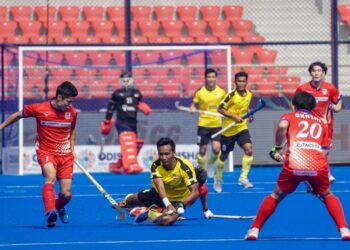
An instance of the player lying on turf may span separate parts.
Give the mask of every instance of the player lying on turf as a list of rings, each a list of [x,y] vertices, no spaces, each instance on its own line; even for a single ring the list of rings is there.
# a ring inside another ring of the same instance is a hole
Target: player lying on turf
[[[184,211],[185,207],[192,205],[198,197],[200,192],[203,206],[204,214],[209,218],[212,214],[208,208],[206,195],[207,191],[205,184],[206,174],[202,172],[198,175],[203,182],[199,191],[195,169],[189,161],[175,154],[175,143],[169,138],[160,138],[157,143],[158,154],[159,158],[154,161],[151,166],[152,189],[146,190],[133,194],[127,196],[125,201],[128,207],[136,207],[143,206],[148,208],[144,212],[137,215],[135,219],[136,222],[141,222],[148,219],[160,225],[170,225],[174,223]]]
[[[266,221],[272,215],[278,204],[285,196],[293,192],[301,181],[308,181],[313,189],[313,193],[319,197],[325,204],[339,231],[343,240],[350,240],[350,233],[345,218],[342,206],[340,200],[330,191],[330,182],[328,178],[329,170],[329,163],[326,154],[327,138],[327,126],[322,119],[311,114],[311,112],[316,105],[316,101],[312,94],[302,91],[296,94],[292,99],[293,111],[294,112],[282,115],[277,128],[275,139],[275,145],[270,153],[271,158],[279,162],[284,161],[282,170],[280,174],[275,188],[271,195],[265,197],[258,211],[256,218],[244,239],[249,240],[257,240],[259,232]],[[282,144],[287,143],[286,151],[284,156]]]
[[[57,213],[64,224],[68,223],[68,215],[65,206],[71,199],[72,195],[71,188],[73,175],[74,153],[74,149],[76,130],[77,111],[71,105],[78,93],[74,85],[70,82],[66,81],[59,85],[56,91],[56,97],[51,100],[40,103],[25,105],[23,111],[18,111],[8,117],[0,126],[0,130],[23,118],[35,117],[37,125],[37,135],[35,141],[36,152],[38,161],[42,169],[42,173],[45,179],[45,182],[42,189],[42,197],[44,204],[48,227],[52,227],[56,225]],[[58,198],[56,200],[54,185],[57,178],[60,186]]]

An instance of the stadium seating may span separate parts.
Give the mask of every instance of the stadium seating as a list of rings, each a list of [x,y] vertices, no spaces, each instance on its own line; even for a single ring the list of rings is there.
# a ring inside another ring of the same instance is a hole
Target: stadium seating
[[[232,51],[232,53],[234,58],[235,64],[252,64],[254,53],[253,51],[247,49],[245,50],[238,50],[233,48]]]
[[[284,76],[286,77],[281,77],[279,81],[280,81],[282,88],[283,94],[290,96],[294,95],[295,91],[300,84],[301,82],[301,80],[299,76]]]
[[[185,24],[187,28],[189,37],[190,36],[196,37],[198,36],[202,36],[206,34],[207,23],[205,21],[201,20],[197,21],[198,20],[186,21]]]
[[[197,19],[197,7],[195,6],[178,6],[176,9],[177,16],[178,20],[185,21],[192,21]]]
[[[90,22],[95,21],[102,21],[103,18],[104,8],[100,6],[83,6],[82,8],[82,12],[84,19],[85,20]]]
[[[206,21],[214,21],[219,19],[220,11],[221,11],[219,6],[200,6],[199,11],[200,9],[201,18]]]
[[[265,41],[265,38],[262,36],[246,35],[248,36],[243,36],[243,41],[248,43],[252,43],[263,42]],[[246,45],[250,47],[249,48],[255,52],[260,51],[258,50],[262,50],[263,46],[264,45]]]
[[[96,36],[88,36],[84,34],[85,35],[81,34],[80,34],[78,38],[77,36],[77,40],[79,44],[97,44],[101,43],[101,38]]]
[[[111,37],[112,35],[112,30],[114,26],[113,22],[109,21],[93,21],[92,20],[91,25],[94,31],[95,35],[96,36],[102,38],[107,37]]]
[[[83,35],[88,35],[88,31],[90,27],[90,26],[89,22],[85,21],[81,21],[71,20],[72,21],[67,21],[67,24],[71,34],[73,36],[79,37],[80,35],[85,36]]]
[[[57,44],[74,44],[78,43],[78,41],[76,37],[74,36],[59,36],[55,37],[52,37],[49,39],[50,43]]]
[[[243,6],[229,5],[231,6],[226,5],[224,6],[223,7],[223,16],[225,20],[233,21],[234,20],[238,20],[242,18],[243,10]]]
[[[182,21],[163,21],[162,20],[161,25],[164,30],[166,36],[171,37],[177,37],[182,36],[182,30],[184,25]]]
[[[242,70],[246,72],[248,74],[249,78],[252,77],[260,77],[264,74],[265,70],[263,67],[244,67]],[[250,79],[247,80],[250,82]]]
[[[214,44],[218,43],[218,38],[215,36],[197,36],[195,39],[196,42],[199,43],[210,43]]]
[[[150,19],[151,7],[147,6],[131,6],[131,10],[132,18],[134,21],[145,22],[143,21],[148,21]]]
[[[286,67],[268,67],[267,70],[269,75],[274,76],[286,76],[288,72],[288,68]]]
[[[22,35],[30,37],[37,36],[39,36],[41,27],[41,23],[38,21],[22,21],[18,23],[21,30]]]
[[[350,4],[340,4],[339,6],[338,4],[338,9],[340,16],[340,20],[343,22],[348,22],[346,21],[350,20]]]
[[[199,77],[201,78],[190,78],[189,77],[188,82],[184,82],[184,86],[185,90],[184,92],[184,96],[188,97],[192,97],[197,90],[202,87],[204,83],[203,80],[203,76]]]
[[[46,27],[47,31],[47,35],[50,37],[61,37],[65,35],[66,23],[62,21],[53,21],[48,23],[48,27]],[[44,25],[46,25],[45,23]]]
[[[80,20],[80,8],[77,6],[62,6],[58,7],[58,14],[60,18],[59,19],[63,21],[76,21]]]
[[[0,22],[4,22],[7,21],[7,7],[5,6],[0,6]]]
[[[35,7],[34,8],[34,19],[41,22],[46,22],[48,18],[50,22],[51,21],[55,20],[56,16],[56,7],[52,6],[37,6]]]
[[[277,51],[272,49],[261,49],[263,50],[259,50],[255,53],[257,53],[258,60],[260,64],[275,64],[275,62],[277,55]]]
[[[154,6],[154,16],[156,20],[161,21],[169,21],[173,20],[174,11],[174,7],[172,6]]]
[[[159,36],[159,32],[160,24],[158,21],[148,21],[144,20],[140,22],[138,22],[141,32],[142,36],[149,37],[154,37]]]
[[[15,36],[15,32],[17,27],[17,23],[13,21],[6,21],[4,22],[0,22],[0,36],[5,37]]]
[[[256,76],[255,81],[259,95],[264,96],[278,96],[281,92],[277,90],[278,86],[277,85],[277,77],[257,77]]]
[[[221,37],[222,36],[228,36],[229,32],[230,24],[230,22],[223,20],[213,20],[208,22],[209,24],[210,29],[213,36]]]
[[[186,43],[192,43],[194,42],[194,38],[189,36],[174,36],[176,37],[172,37],[172,42],[176,44],[179,43],[177,44]]]
[[[168,37],[161,37],[157,36],[155,37],[149,37],[148,39],[149,43],[153,44],[152,43],[158,44],[156,43],[171,43],[171,39]]]
[[[234,20],[231,22],[235,32],[235,36],[236,35],[242,36],[253,35],[253,22],[250,20]]]
[[[11,20],[13,20],[17,22],[24,21],[28,21],[32,20],[32,7],[30,6],[10,6],[10,12]]]
[[[220,42],[225,43],[238,43],[242,42],[241,37],[236,35],[221,35],[219,38]]]
[[[108,6],[106,9],[106,14],[107,18],[109,21],[118,22],[124,23],[125,19],[125,8],[122,6]]]
[[[2,39],[2,42],[6,43],[17,44],[25,44],[29,43],[29,37],[27,36],[8,36],[1,38],[1,34],[0,37],[0,43]]]

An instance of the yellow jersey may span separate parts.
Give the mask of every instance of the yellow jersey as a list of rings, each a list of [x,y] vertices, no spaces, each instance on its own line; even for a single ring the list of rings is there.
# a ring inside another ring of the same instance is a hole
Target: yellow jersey
[[[223,108],[229,112],[233,114],[241,117],[248,113],[250,104],[252,97],[252,93],[250,90],[246,89],[246,94],[245,96],[241,96],[236,90],[234,90],[227,94],[222,102],[221,101],[220,107]],[[247,120],[245,120],[240,123],[238,123],[234,126],[223,133],[222,135],[227,136],[233,136],[244,130],[248,129]],[[235,121],[232,118],[224,117],[223,124],[223,128],[227,127],[229,125]]]
[[[150,169],[151,179],[158,178],[162,178],[167,196],[170,201],[177,201],[182,202],[190,195],[190,191],[188,187],[197,182],[195,171],[193,165],[187,160],[181,157],[176,156],[176,164],[173,170],[166,170],[163,166],[159,158],[155,160],[152,164]],[[154,189],[158,192],[153,182],[152,180],[152,185]]]
[[[223,99],[226,93],[226,91],[222,88],[220,86],[216,85],[214,90],[210,91],[204,85],[196,91],[193,99],[193,103],[197,104],[200,111],[201,110],[207,111],[211,112],[218,113],[217,110],[220,103]],[[204,127],[211,128],[221,127],[222,123],[222,121],[221,117],[199,113],[198,124],[198,126]]]

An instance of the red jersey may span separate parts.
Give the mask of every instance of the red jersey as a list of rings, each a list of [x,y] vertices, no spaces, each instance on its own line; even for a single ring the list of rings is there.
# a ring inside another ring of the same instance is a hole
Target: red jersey
[[[341,96],[339,92],[336,87],[332,84],[331,83],[323,82],[320,84],[319,88],[316,89],[311,83],[312,82],[308,82],[301,85],[297,88],[296,93],[297,93],[301,91],[305,91],[311,94],[315,97],[316,101],[316,107],[312,110],[313,114],[324,119],[328,124],[332,124],[334,120],[333,116],[333,112],[329,109],[329,105],[333,103],[333,104],[337,104],[340,100]]]
[[[37,126],[37,135],[35,141],[36,150],[46,151],[53,155],[66,155],[72,153],[71,145],[70,143],[71,131],[75,128],[77,116],[77,111],[72,107],[70,107],[64,111],[56,110],[52,105],[50,100],[45,102],[32,104],[24,106],[23,113],[23,118],[31,117],[35,117]]]
[[[322,151],[327,145],[327,126],[319,117],[312,115],[309,111],[303,110],[299,110],[299,111],[282,115],[281,120],[287,120],[289,123],[287,134],[287,142],[286,159],[283,165],[283,167],[289,170],[312,171],[321,171],[328,167],[328,160]]]

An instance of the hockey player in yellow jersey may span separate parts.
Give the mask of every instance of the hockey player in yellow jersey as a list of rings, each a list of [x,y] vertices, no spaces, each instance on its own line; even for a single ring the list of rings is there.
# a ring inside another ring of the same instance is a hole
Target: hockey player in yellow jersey
[[[253,186],[248,179],[248,174],[250,170],[253,160],[252,143],[247,124],[249,120],[253,120],[252,116],[247,119],[242,119],[243,116],[249,112],[249,108],[252,97],[252,92],[246,88],[248,83],[248,74],[245,72],[238,72],[234,78],[236,88],[226,95],[224,99],[219,106],[218,112],[224,115],[223,129],[235,121],[236,125],[222,133],[221,138],[221,154],[217,162],[217,169],[214,184],[214,189],[217,193],[222,191],[222,176],[224,168],[224,163],[228,156],[229,152],[233,150],[236,142],[243,149],[244,153],[242,160],[242,168],[238,183],[245,188],[252,188]]]
[[[199,151],[197,155],[197,160],[199,167],[204,168],[211,166],[215,163],[218,157],[220,150],[220,136],[213,139],[211,139],[211,136],[220,130],[222,125],[222,119],[220,116],[208,115],[200,112],[198,120],[197,138],[197,143],[199,146]],[[190,109],[193,113],[197,108],[201,110],[219,114],[217,111],[219,105],[226,93],[224,89],[217,85],[217,72],[213,69],[210,68],[205,71],[205,84],[195,92],[192,103]],[[207,146],[211,140],[211,154],[207,162],[206,156]],[[208,170],[208,176],[213,178],[213,172]]]

